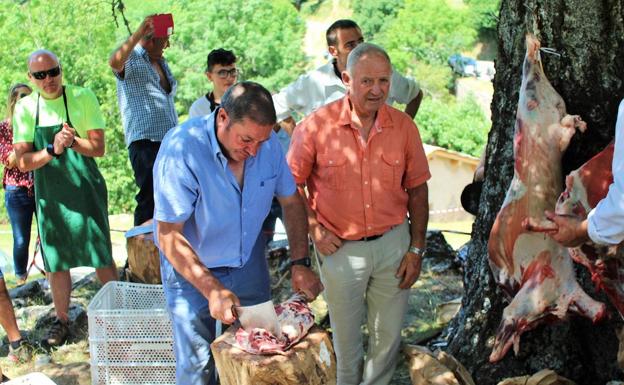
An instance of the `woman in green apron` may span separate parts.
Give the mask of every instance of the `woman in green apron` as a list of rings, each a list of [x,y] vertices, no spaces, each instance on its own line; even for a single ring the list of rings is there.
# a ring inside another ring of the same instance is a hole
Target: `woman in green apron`
[[[51,287],[57,318],[45,337],[43,342],[53,346],[63,343],[68,333],[68,312],[71,287],[70,269],[74,267],[87,266],[95,267],[98,278],[104,283],[117,278],[113,260],[108,219],[106,185],[93,157],[104,155],[104,123],[96,97],[89,89],[72,86],[63,87],[58,60],[55,55],[47,51],[36,51],[29,61],[29,75],[39,92],[21,100],[16,107],[14,118],[14,142],[20,169],[34,170],[36,210],[43,257]]]

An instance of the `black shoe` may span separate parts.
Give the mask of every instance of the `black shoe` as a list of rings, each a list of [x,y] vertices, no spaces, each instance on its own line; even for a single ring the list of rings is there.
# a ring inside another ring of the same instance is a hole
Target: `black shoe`
[[[51,346],[59,346],[63,344],[67,338],[69,331],[68,323],[56,318],[56,319],[46,334],[44,335],[43,340],[44,344]]]

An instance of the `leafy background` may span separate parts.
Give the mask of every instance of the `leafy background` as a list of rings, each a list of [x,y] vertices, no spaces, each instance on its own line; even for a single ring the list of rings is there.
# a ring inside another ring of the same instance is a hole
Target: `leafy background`
[[[378,0],[343,1],[333,0],[352,12],[352,18],[361,26],[367,40],[381,45],[387,49],[397,70],[417,78],[426,95],[416,120],[425,142],[478,156],[486,141],[490,123],[473,98],[457,101],[453,93],[455,77],[446,63],[448,56],[458,52],[470,52],[479,41],[495,30],[499,0]],[[202,1],[196,0],[126,0],[124,13],[133,31],[148,14],[170,12],[174,14],[175,31],[165,55],[179,84],[175,107],[183,121],[191,104],[198,97],[207,92],[208,84],[204,74],[206,55],[211,49],[222,47],[233,50],[237,54],[244,79],[258,81],[274,93],[311,67],[303,50],[306,21],[331,1],[241,0]],[[99,99],[107,124],[107,155],[97,161],[108,184],[110,213],[132,212],[134,205],[135,188],[124,142],[116,95],[115,79],[107,64],[109,54],[127,38],[128,34],[115,0],[3,0],[0,9],[0,46],[4,54],[0,56],[0,90],[8,90],[14,82],[27,82],[26,61],[29,53],[39,48],[51,49],[60,56],[66,82],[91,88]],[[7,220],[2,200],[0,200],[0,220]],[[335,18],[330,12],[325,17],[329,23]],[[4,115],[4,106],[0,106],[0,114]],[[320,30],[313,33],[325,34]]]

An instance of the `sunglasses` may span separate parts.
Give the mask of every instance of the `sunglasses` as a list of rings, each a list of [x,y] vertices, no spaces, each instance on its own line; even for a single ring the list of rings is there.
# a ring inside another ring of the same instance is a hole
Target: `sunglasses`
[[[226,79],[229,76],[234,77],[234,78],[238,76],[240,73],[241,72],[237,69],[236,68],[229,70],[224,70],[226,69],[221,70],[216,73],[218,77],[222,79]]]
[[[38,80],[42,80],[46,78],[47,76],[54,77],[58,76],[59,75],[61,71],[60,66],[58,66],[48,70],[33,72],[31,72],[31,74],[34,78]]]

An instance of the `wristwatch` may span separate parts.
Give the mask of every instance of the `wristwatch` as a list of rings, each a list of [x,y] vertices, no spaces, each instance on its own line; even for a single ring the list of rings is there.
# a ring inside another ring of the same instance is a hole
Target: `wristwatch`
[[[290,263],[291,267],[297,265],[301,265],[309,268],[311,265],[311,261],[310,257],[306,256],[306,257],[295,260],[292,260]]]
[[[415,254],[419,256],[423,256],[424,252],[424,250],[418,247],[412,246],[410,246],[408,250],[410,252]]]
[[[54,145],[50,143],[46,146],[46,150],[48,153],[49,154],[56,158],[57,158],[62,154],[59,154],[55,153],[54,149]]]

